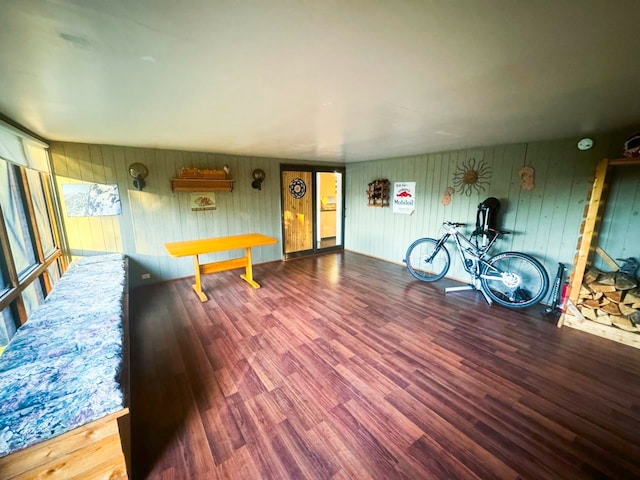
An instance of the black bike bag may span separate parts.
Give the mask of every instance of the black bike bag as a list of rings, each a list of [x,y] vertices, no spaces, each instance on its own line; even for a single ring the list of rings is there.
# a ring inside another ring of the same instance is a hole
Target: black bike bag
[[[500,201],[494,197],[489,197],[478,205],[476,224],[476,228],[472,234],[473,235],[479,235],[490,234],[490,229],[493,230],[497,229],[497,217],[500,207]]]

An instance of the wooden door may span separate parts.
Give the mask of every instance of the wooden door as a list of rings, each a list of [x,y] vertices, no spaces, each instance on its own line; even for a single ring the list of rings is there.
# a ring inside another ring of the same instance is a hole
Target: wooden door
[[[312,171],[305,171],[283,170],[281,175],[283,215],[283,225],[284,251],[285,255],[301,252],[313,249],[313,176]]]

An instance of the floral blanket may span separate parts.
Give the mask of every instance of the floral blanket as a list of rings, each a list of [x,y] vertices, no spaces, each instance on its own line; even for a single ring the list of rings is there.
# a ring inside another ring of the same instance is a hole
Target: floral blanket
[[[124,408],[125,403],[121,380],[123,357],[123,297],[126,287],[126,266],[124,256],[119,253],[81,258],[72,263],[45,300],[32,314],[26,324],[19,329],[0,357],[0,457],[58,435]]]

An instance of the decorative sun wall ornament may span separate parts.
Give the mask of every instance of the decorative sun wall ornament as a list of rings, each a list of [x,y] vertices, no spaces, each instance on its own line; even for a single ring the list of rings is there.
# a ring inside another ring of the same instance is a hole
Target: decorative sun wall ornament
[[[474,157],[463,162],[457,166],[453,179],[453,184],[459,193],[464,193],[469,197],[474,189],[479,194],[481,190],[485,190],[485,186],[489,185],[489,180],[491,176],[491,171],[487,163],[482,160],[477,163]]]

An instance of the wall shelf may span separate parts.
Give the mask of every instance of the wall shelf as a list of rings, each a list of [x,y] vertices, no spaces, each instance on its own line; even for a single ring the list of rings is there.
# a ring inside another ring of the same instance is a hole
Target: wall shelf
[[[225,170],[219,170],[186,168],[182,168],[177,177],[171,180],[172,192],[195,192],[218,191],[226,191],[231,192],[233,189],[233,184],[234,180],[228,179]]]
[[[373,207],[389,207],[389,195],[390,183],[388,179],[377,179],[368,184],[367,194],[368,198],[368,206]]]
[[[172,190],[174,192],[194,192],[217,191],[226,191],[231,192],[233,188],[233,184],[234,180],[191,179],[176,178],[171,180]]]

